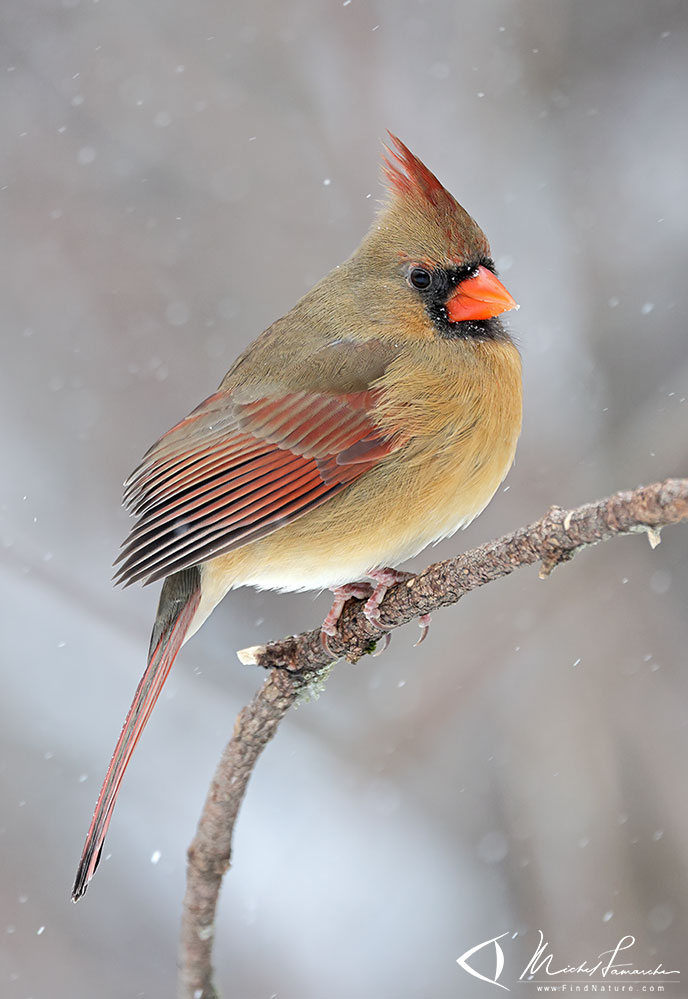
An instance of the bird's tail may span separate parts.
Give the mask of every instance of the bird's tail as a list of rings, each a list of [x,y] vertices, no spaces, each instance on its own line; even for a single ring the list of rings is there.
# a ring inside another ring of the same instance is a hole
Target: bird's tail
[[[105,777],[86,839],[72,892],[72,898],[75,903],[85,892],[99,862],[103,845],[124,773],[135,747],[161,691],[170,669],[196,614],[201,597],[200,574],[198,567],[192,567],[171,575],[164,582],[150,644],[147,667],[139,683]]]

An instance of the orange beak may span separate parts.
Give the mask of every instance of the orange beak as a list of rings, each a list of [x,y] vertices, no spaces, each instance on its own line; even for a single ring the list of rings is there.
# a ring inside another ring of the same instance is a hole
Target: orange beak
[[[478,267],[476,275],[462,281],[446,302],[446,309],[449,320],[453,322],[488,319],[504,312],[518,307],[517,303],[496,276],[483,265]]]

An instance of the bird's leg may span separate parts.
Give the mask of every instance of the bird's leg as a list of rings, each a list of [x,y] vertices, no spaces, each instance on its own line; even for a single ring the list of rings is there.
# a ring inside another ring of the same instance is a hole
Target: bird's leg
[[[327,639],[336,635],[338,622],[345,604],[349,598],[364,599],[370,597],[374,589],[370,583],[364,581],[346,584],[332,589],[334,600],[332,606],[321,627],[321,642],[324,649],[332,655]]]
[[[364,613],[366,617],[372,624],[381,629],[386,630],[391,628],[380,619],[379,606],[386,594],[388,589],[393,585],[413,577],[413,573],[389,568],[381,569],[371,570],[368,574],[376,583],[374,590],[364,606]],[[425,614],[418,617],[418,622],[421,629],[421,634],[415,646],[421,644],[426,638],[431,620],[431,615]]]

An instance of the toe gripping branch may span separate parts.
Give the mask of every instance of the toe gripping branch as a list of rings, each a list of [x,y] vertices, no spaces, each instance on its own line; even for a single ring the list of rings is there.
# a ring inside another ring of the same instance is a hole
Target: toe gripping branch
[[[372,655],[378,656],[387,649],[391,639],[389,632],[391,626],[384,622],[380,615],[380,607],[390,587],[414,577],[412,573],[389,568],[371,570],[368,574],[375,584],[364,581],[350,583],[333,589],[334,599],[332,606],[322,625],[321,640],[323,647],[333,658],[337,658],[330,647],[329,639],[337,635],[337,626],[345,604],[351,598],[366,600],[363,610],[366,619],[375,627],[386,632],[382,643]],[[419,617],[418,622],[422,633],[414,646],[420,645],[427,636],[431,619],[429,613]]]

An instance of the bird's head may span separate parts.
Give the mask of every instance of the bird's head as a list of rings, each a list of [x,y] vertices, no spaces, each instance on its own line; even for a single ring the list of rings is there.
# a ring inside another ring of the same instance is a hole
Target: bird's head
[[[518,306],[496,275],[488,241],[479,226],[420,160],[396,137],[390,134],[391,144],[383,161],[383,172],[387,187],[388,197],[369,232],[351,260],[353,276],[358,279],[369,318],[377,324],[390,328],[403,322],[408,333],[420,337],[466,338],[475,337],[482,339],[506,336],[503,328],[496,316]]]

